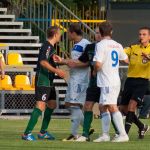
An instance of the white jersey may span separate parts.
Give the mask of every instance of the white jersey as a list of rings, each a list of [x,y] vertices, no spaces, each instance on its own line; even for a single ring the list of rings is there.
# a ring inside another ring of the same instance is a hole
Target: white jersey
[[[102,67],[97,73],[97,86],[100,87],[110,87],[120,85],[119,68],[119,60],[123,60],[127,59],[127,56],[124,51],[122,45],[113,40],[109,39],[103,39],[103,40],[98,43],[97,42],[96,49],[96,53],[94,57],[94,61],[96,61],[102,63]]]
[[[89,78],[89,67],[84,67],[86,68],[71,68],[70,71],[70,79],[72,79],[78,82],[83,82],[83,83],[87,82],[88,84]],[[75,44],[74,45],[71,52],[71,59],[78,60],[78,58],[82,55],[83,51],[84,53],[85,47],[88,46],[86,45],[91,43],[86,39],[82,39],[81,41]]]
[[[81,68],[71,68],[70,71],[70,78],[68,84],[67,91],[65,99],[65,102],[74,103],[76,103],[84,105],[86,97],[86,91],[88,86],[89,80],[89,67],[85,67]],[[83,39],[81,41],[75,44],[72,50],[71,54],[71,58],[76,60],[81,56],[84,51],[87,44],[90,44],[89,40]]]

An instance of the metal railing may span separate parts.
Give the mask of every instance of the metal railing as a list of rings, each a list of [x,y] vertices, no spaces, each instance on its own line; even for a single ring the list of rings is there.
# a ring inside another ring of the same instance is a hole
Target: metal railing
[[[105,12],[103,3],[102,2],[100,6],[100,10],[98,5],[93,11],[90,7],[88,10],[90,13],[90,18],[86,17],[86,15],[84,15],[85,9],[84,11],[84,6],[82,11],[78,12],[78,9],[76,9],[76,12],[68,8],[62,3],[58,0],[39,0],[37,3],[37,0],[25,0],[19,1],[21,0],[15,0],[17,2],[15,3],[14,4],[14,0],[11,0],[13,2],[12,5],[12,9],[16,16],[16,20],[19,21],[23,21],[24,23],[24,27],[26,28],[30,28],[32,29],[32,33],[33,35],[37,35],[40,37],[40,41],[42,42],[46,40],[46,31],[49,26],[55,24],[61,27],[63,33],[61,41],[59,45],[60,46],[56,46],[57,52],[61,55],[63,54],[68,55],[70,51],[72,44],[68,39],[67,35],[66,30],[70,24],[70,23],[75,22],[80,22],[81,26],[82,29],[84,33],[84,37],[85,37],[91,41],[95,40],[94,39],[94,29],[102,20],[100,19],[104,19],[104,12]],[[104,1],[106,0],[101,0]]]

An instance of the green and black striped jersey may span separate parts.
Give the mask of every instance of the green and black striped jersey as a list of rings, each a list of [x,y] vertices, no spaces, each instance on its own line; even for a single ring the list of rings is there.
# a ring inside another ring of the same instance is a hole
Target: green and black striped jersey
[[[40,49],[38,59],[36,73],[36,86],[42,86],[49,87],[53,85],[53,80],[55,76],[55,74],[42,66],[41,66],[40,62],[43,60],[47,61],[48,63],[49,61],[49,64],[56,68],[56,65],[53,59],[53,55],[55,54],[55,50],[53,46],[47,41],[42,45],[42,47]]]

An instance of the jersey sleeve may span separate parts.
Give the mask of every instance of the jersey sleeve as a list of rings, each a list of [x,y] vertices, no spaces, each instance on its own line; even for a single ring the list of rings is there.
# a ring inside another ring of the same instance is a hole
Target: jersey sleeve
[[[124,60],[128,58],[128,57],[125,51],[124,51],[122,46],[120,44],[120,51],[119,60]]]
[[[125,53],[129,56],[127,57],[130,57],[131,51],[131,47],[126,47],[128,48],[124,48]]]
[[[105,53],[104,49],[106,48],[102,47],[102,45],[98,43],[97,45],[96,43],[95,52],[95,57],[94,55],[93,61],[97,61],[102,63],[104,61]]]
[[[47,60],[46,54],[47,52],[48,47],[45,43],[40,49],[40,53],[39,54],[40,56],[39,61],[46,60]]]
[[[80,61],[84,63],[88,62],[89,61],[88,50],[89,45],[87,45],[84,52],[83,53],[78,59]]]

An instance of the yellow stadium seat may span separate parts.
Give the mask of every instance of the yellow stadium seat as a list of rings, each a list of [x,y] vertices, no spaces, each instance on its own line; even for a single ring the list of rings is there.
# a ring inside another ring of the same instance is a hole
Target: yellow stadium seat
[[[12,81],[9,75],[5,75],[5,78],[4,79],[0,79],[0,90],[16,90],[12,85]]]
[[[18,53],[9,53],[8,56],[8,65],[22,66],[23,64],[22,58],[20,54]]]
[[[34,90],[34,88],[32,88],[30,83],[29,78],[27,75],[16,75],[15,78],[15,88],[19,90]]]

